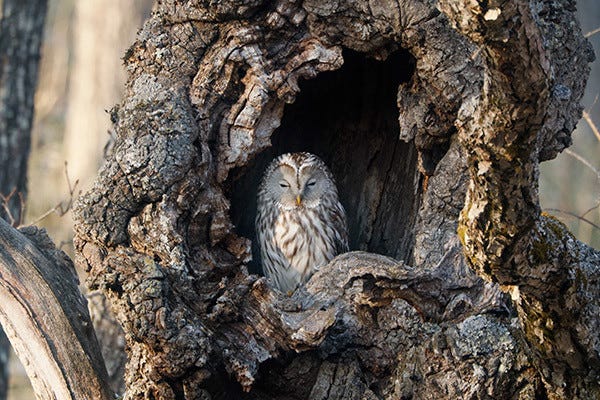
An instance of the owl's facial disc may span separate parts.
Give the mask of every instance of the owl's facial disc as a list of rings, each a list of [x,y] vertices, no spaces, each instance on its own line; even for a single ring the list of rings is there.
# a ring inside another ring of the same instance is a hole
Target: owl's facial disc
[[[322,171],[312,168],[304,168],[299,175],[299,180],[300,196],[303,204],[308,207],[313,207],[320,204],[321,198],[328,188],[327,185],[328,180]]]
[[[269,178],[269,182],[270,194],[273,200],[286,209],[291,209],[299,207],[306,207],[310,208],[318,206],[324,193],[331,189],[330,181],[322,170],[309,165],[309,166],[300,167],[300,170],[288,164],[283,164],[273,172]]]
[[[286,209],[296,208],[297,198],[300,194],[295,169],[288,165],[282,165],[274,171],[269,180],[270,195],[272,196],[272,199]]]
[[[280,188],[282,188],[284,192],[291,192],[291,193],[296,195],[295,199],[296,201],[296,205],[299,206],[301,205],[301,195],[296,193],[292,188],[292,186],[289,182],[284,179],[282,179],[279,183]],[[289,202],[290,201],[286,202],[289,203]]]

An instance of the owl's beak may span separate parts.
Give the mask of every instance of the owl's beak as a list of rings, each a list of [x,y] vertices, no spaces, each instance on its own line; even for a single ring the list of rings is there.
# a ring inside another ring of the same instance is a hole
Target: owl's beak
[[[302,201],[301,195],[297,195],[296,200],[297,205],[300,206]]]

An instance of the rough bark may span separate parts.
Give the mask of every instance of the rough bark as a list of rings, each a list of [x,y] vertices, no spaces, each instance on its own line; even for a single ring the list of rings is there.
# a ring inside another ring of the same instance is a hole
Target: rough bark
[[[486,2],[487,9],[475,1],[424,1],[224,1],[210,4],[161,0],[126,57],[129,75],[124,102],[113,113],[117,137],[113,151],[93,187],[77,204],[75,242],[80,263],[89,271],[88,287],[104,292],[127,336],[126,398],[250,398],[254,399],[497,398],[507,399],[590,398],[597,396],[598,310],[596,306],[598,253],[573,240],[556,222],[540,216],[537,200],[537,163],[564,149],[580,112],[579,106],[591,53],[574,20],[572,2]],[[349,215],[352,248],[358,250],[335,258],[290,298],[271,289],[263,278],[246,271],[260,271],[260,265],[250,263],[255,190],[262,167],[274,153],[295,149],[313,150],[331,164]]]
[[[125,383],[124,379],[125,373],[126,358],[124,332],[112,313],[107,300],[103,294],[99,291],[95,291],[86,293],[90,315],[99,345],[111,388],[116,393],[123,393],[125,389]]]
[[[33,227],[22,228],[20,232],[0,220],[0,309],[0,320],[16,352],[23,364],[39,399],[110,399],[112,395],[108,388],[106,372],[89,316],[85,299],[79,291],[77,275],[69,258],[61,251],[57,250],[45,232]]]
[[[457,121],[459,137],[469,154],[470,183],[465,206],[461,215],[459,231],[466,255],[479,274],[506,287],[512,293],[527,340],[533,348],[540,371],[547,386],[557,398],[591,398],[599,396],[600,347],[598,311],[600,253],[575,240],[562,224],[554,218],[540,214],[537,187],[540,159],[564,145],[564,129],[574,128],[564,120],[575,121],[582,111],[578,102],[571,102],[574,93],[581,98],[584,83],[573,72],[584,74],[586,65],[564,61],[564,38],[588,52],[580,56],[590,58],[589,44],[565,30],[563,39],[556,38],[555,26],[548,23],[548,18],[555,18],[560,11],[555,4],[537,3],[532,8],[528,2],[499,2],[489,9],[453,2],[441,2],[441,7],[456,23],[460,31],[481,46],[487,79],[480,96],[465,103]]]
[[[18,225],[22,218],[23,206],[27,190],[27,162],[29,155],[33,111],[33,103],[37,79],[41,45],[47,5],[47,0],[31,0],[25,1],[5,0],[0,3],[2,8],[0,16],[0,193],[7,201],[0,200],[7,207],[0,207],[0,217]],[[10,346],[4,333],[0,328],[0,399],[5,399],[8,387],[9,352]]]

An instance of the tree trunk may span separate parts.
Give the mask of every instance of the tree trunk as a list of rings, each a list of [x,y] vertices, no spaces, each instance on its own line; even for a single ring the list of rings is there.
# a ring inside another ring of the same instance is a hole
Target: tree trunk
[[[27,193],[27,161],[29,156],[34,97],[37,80],[40,51],[47,6],[46,0],[30,0],[24,1],[4,0],[1,2],[2,10],[0,22],[0,194],[2,198],[0,202],[5,207],[0,207],[0,217],[16,225],[20,224],[22,218],[24,201]],[[0,328],[0,399],[5,399],[8,387],[9,343],[3,331]]]
[[[126,399],[246,398],[251,399],[384,399],[412,398],[586,399],[599,397],[599,253],[574,240],[559,222],[540,214],[537,193],[538,164],[566,148],[582,109],[579,104],[593,55],[576,23],[572,1],[539,2],[520,0],[479,3],[465,0],[423,1],[222,1],[215,5],[167,0],[159,2],[126,58],[129,75],[124,102],[113,112],[117,137],[113,151],[92,188],[77,204],[75,245],[81,264],[89,271],[88,286],[105,294],[127,336]],[[298,150],[313,151],[332,167],[349,220],[351,252],[337,257],[290,297],[273,290],[260,275],[260,264],[251,260],[257,184],[264,168],[275,154]]]
[[[33,102],[37,80],[40,51],[47,5],[46,0],[30,0],[26,1],[4,0],[2,6],[2,18],[0,22],[0,134],[2,138],[0,149],[0,194],[6,197],[15,191],[8,203],[11,216],[16,222],[20,221],[24,198],[27,192],[26,180],[33,113]],[[0,209],[0,216],[5,219],[9,219],[5,209]]]

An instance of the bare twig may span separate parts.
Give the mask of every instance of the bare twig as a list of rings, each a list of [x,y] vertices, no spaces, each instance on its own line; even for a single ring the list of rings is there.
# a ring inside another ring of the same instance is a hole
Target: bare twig
[[[68,174],[68,164],[65,160],[64,166],[65,176],[68,186],[69,192],[69,196],[66,202],[61,201],[54,207],[43,214],[31,223],[31,225],[35,225],[53,213],[57,213],[60,217],[64,216],[68,212],[69,212],[73,204],[74,199],[75,195],[75,191],[80,180],[76,180],[73,185]]]
[[[1,205],[5,212],[8,219],[8,223],[13,227],[19,226],[22,218],[24,207],[23,203],[23,199],[21,193],[17,193],[20,199],[20,206],[18,222],[15,218],[11,209],[10,202],[12,198],[16,193],[16,187],[14,187],[10,193],[6,196],[0,193],[0,200],[2,203]]]
[[[582,219],[583,218],[588,214],[593,211],[599,208],[600,208],[600,202],[594,206],[590,208],[582,214],[581,215]]]
[[[0,198],[2,201],[2,206],[5,212],[8,219],[8,223],[12,226],[14,227],[14,224],[15,220],[13,216],[8,203],[14,192],[14,188],[13,191],[7,196],[0,194]]]
[[[589,208],[587,211],[580,215],[581,218],[583,218],[587,215],[593,211],[598,209],[599,207],[600,209],[600,201],[594,206]]]
[[[591,118],[591,117],[588,112],[584,110],[582,115],[592,130],[597,139],[600,141],[600,131],[595,124]]]
[[[598,28],[597,28],[591,31],[586,33],[584,36],[586,38],[588,38],[600,32],[600,27]]]
[[[569,149],[565,149],[565,153],[571,156],[579,161],[589,168],[592,172],[593,171],[599,181],[600,181],[600,171],[595,167],[586,159],[582,156],[575,152]]]
[[[547,209],[545,210],[558,212],[578,219],[584,222],[589,224],[597,229],[600,229],[600,226],[589,220],[586,217],[589,213],[596,209],[600,208],[600,197],[597,201],[597,204],[590,208],[582,214],[578,215],[572,212],[556,209]],[[569,149],[565,149],[565,153],[576,159],[583,164],[588,168],[594,173],[599,184],[600,184],[600,170],[598,169],[589,161],[584,157],[577,153]],[[583,113],[584,117],[600,141],[600,134],[596,126],[591,119],[588,113],[585,110]]]
[[[543,211],[548,211],[555,212],[570,216],[588,224],[595,228],[600,230],[600,226],[593,222],[576,214],[571,212],[553,208],[547,208]]]

